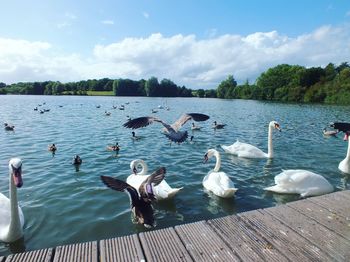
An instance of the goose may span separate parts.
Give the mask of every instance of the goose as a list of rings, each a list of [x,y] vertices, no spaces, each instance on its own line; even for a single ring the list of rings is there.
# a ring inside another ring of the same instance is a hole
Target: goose
[[[133,130],[132,133],[132,137],[130,137],[134,140],[138,140],[142,138],[140,136],[136,136],[136,134]]]
[[[22,210],[18,204],[17,195],[17,187],[19,188],[23,185],[22,176],[22,160],[19,158],[12,158],[9,162],[9,198],[8,198],[0,192],[0,241],[9,243],[17,240],[23,236],[23,232],[24,218]]]
[[[273,158],[274,156],[273,152],[272,137],[272,133],[273,129],[281,130],[279,123],[275,121],[271,121],[269,124],[268,135],[268,153],[264,153],[263,151],[256,147],[252,145],[246,143],[242,143],[237,140],[235,143],[229,146],[221,145],[222,149],[227,153],[234,154],[232,155],[237,155],[238,157],[249,158]]]
[[[190,120],[197,121],[205,121],[209,119],[208,115],[197,113],[188,113],[182,115],[176,122],[171,125],[168,124],[162,120],[156,117],[149,116],[136,118],[129,121],[123,124],[124,127],[135,129],[138,128],[145,127],[155,122],[161,123],[164,127],[165,136],[174,142],[179,144],[183,142],[187,139],[188,135],[188,131],[180,131],[180,129],[184,124]]]
[[[4,123],[4,129],[7,131],[14,131],[15,126],[13,125],[9,125],[8,123]]]
[[[225,124],[218,124],[217,121],[214,121],[213,129],[222,129],[227,125]]]
[[[48,146],[48,150],[54,154],[56,152],[57,148],[55,145],[56,144],[53,144]]]
[[[350,123],[342,123],[338,122],[334,123],[331,123],[331,125],[329,125],[339,131],[345,132],[344,141],[349,141],[348,144],[348,148],[347,153],[345,159],[344,159],[339,163],[338,168],[338,169],[344,173],[349,174],[350,174],[350,142],[349,138],[350,132]]]
[[[147,175],[148,169],[148,167],[146,163],[141,159],[137,159],[132,161],[131,160],[130,166],[132,173],[132,174],[128,176],[126,182],[135,188],[139,188],[143,181],[149,177],[149,175]],[[161,200],[170,199],[174,197],[182,188],[171,188],[165,180],[164,179],[161,183],[153,188],[154,194],[157,200]],[[141,165],[141,171],[137,172],[137,167]]]
[[[153,190],[153,186],[158,185],[164,178],[166,171],[165,167],[161,167],[155,172],[142,182],[137,191],[134,187],[125,182],[124,181],[107,176],[101,176],[101,180],[106,186],[110,188],[121,192],[125,192],[125,189],[129,193],[131,204],[131,210],[134,217],[135,222],[142,225],[146,228],[151,228],[156,226],[151,203],[156,200],[154,194]]]
[[[213,149],[209,149],[204,156],[204,163],[205,163],[213,156],[215,156],[216,160],[216,164],[213,170],[209,171],[207,175],[204,178],[202,183],[204,187],[205,188],[217,196],[224,198],[229,198],[233,196],[238,189],[237,189],[232,181],[229,177],[225,172],[221,172],[219,171],[221,166],[221,158],[220,154],[217,150]]]
[[[82,160],[79,155],[75,155],[73,158],[72,163],[74,165],[78,165],[82,164]]]
[[[119,152],[120,148],[119,144],[117,142],[115,145],[107,146],[107,150],[112,151],[114,151]]]
[[[192,123],[191,131],[192,130],[199,130],[202,128],[199,126],[195,125],[195,123]]]
[[[285,194],[300,194],[301,197],[315,196],[329,193],[334,190],[333,186],[322,176],[313,172],[305,170],[293,170],[284,170],[274,178],[276,185],[264,188],[264,190]]]

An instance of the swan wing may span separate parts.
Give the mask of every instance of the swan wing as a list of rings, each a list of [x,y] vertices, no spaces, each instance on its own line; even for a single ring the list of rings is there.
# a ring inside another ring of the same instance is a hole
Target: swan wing
[[[139,201],[139,198],[137,190],[133,187],[131,186],[127,183],[121,180],[117,179],[107,176],[101,176],[101,179],[104,184],[108,187],[117,191],[124,192],[125,192],[126,189],[129,194],[132,206],[136,206]]]
[[[156,186],[164,179],[166,171],[165,167],[161,167],[158,169],[143,181],[139,188],[139,192],[141,197],[144,201],[148,202],[152,200],[155,200],[153,189],[153,186]]]
[[[11,216],[10,211],[10,201],[6,196],[1,193],[0,194],[0,218],[1,216],[0,223],[0,233],[1,235],[1,231],[8,227],[10,223]]]
[[[264,158],[266,157],[266,153],[263,152],[263,151],[256,147],[250,144],[244,143],[237,141],[235,143],[229,146],[221,146],[225,152],[236,155],[239,157],[250,158]]]
[[[232,197],[237,190],[234,185],[234,184],[227,174],[223,172],[212,172],[214,171],[210,172],[204,177],[203,182],[203,186],[209,191],[220,197]]]
[[[158,200],[166,199],[174,197],[182,188],[172,188],[164,179],[159,185],[154,187],[154,192],[157,199]]]
[[[176,131],[177,131],[186,123],[190,120],[197,121],[205,121],[209,119],[209,116],[204,114],[198,113],[188,113],[184,114],[175,122],[170,126]]]

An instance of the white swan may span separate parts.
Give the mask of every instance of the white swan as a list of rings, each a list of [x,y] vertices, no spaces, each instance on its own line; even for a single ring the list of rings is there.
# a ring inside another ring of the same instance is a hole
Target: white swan
[[[348,147],[347,154],[345,158],[345,159],[340,162],[338,167],[339,169],[340,170],[345,173],[350,174],[350,141],[349,139],[350,131],[346,131],[348,132],[345,132],[344,141],[349,141],[348,143]]]
[[[21,159],[17,158],[12,158],[9,162],[9,195],[10,199],[0,193],[0,241],[7,242],[12,242],[22,237],[23,233],[24,218],[23,213],[21,209],[18,205],[17,196],[17,187],[21,187],[23,185],[21,173],[22,173],[22,163]]]
[[[209,191],[218,196],[224,198],[228,198],[233,196],[238,189],[237,189],[232,181],[228,176],[227,174],[223,172],[219,172],[219,170],[221,166],[221,157],[218,151],[214,149],[209,149],[205,155],[204,156],[204,162],[207,162],[210,157],[215,156],[216,158],[216,164],[213,170],[209,171],[207,175],[204,178],[202,183],[205,188]]]
[[[246,143],[242,143],[237,140],[235,143],[229,146],[222,145],[223,150],[227,153],[234,154],[232,155],[237,155],[238,157],[251,158],[273,158],[274,156],[273,152],[272,135],[273,129],[277,129],[277,130],[281,131],[279,123],[275,121],[271,121],[269,124],[268,135],[268,153],[266,153],[254,146]]]
[[[138,189],[144,180],[148,178],[150,176],[148,175],[147,174],[148,170],[148,166],[147,165],[144,161],[140,159],[136,159],[136,160],[131,161],[130,166],[132,173],[127,179],[126,182],[133,187]],[[153,188],[154,194],[157,200],[163,200],[172,198],[183,188],[171,188],[165,180],[164,179],[161,183]],[[141,165],[141,171],[137,173],[137,167]]]
[[[291,194],[299,194],[303,197],[314,196],[320,195],[332,192],[334,189],[332,185],[322,176],[312,172],[305,170],[283,170],[283,172],[276,176],[274,180],[276,185],[269,187],[265,188],[265,190],[274,192],[278,193]]]

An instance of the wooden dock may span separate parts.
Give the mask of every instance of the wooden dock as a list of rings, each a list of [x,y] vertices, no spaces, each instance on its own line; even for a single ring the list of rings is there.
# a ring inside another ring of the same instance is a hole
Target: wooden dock
[[[98,241],[68,245],[58,247],[15,254],[0,258],[0,262],[31,261],[55,262],[80,261],[84,262],[139,261],[279,261],[350,261],[350,191],[346,190],[298,201],[275,207],[251,211],[216,219],[192,223],[133,235]]]

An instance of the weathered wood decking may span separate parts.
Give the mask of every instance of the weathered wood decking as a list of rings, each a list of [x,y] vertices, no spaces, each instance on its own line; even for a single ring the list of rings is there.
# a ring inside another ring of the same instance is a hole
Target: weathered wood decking
[[[89,262],[100,261],[106,262],[117,261],[350,261],[350,191],[348,190],[294,202],[276,207],[251,211],[212,220],[180,225],[173,228],[167,228],[133,235],[98,241],[63,246],[11,255],[7,257],[0,257],[0,262],[29,261],[57,262],[62,261],[85,261]]]

